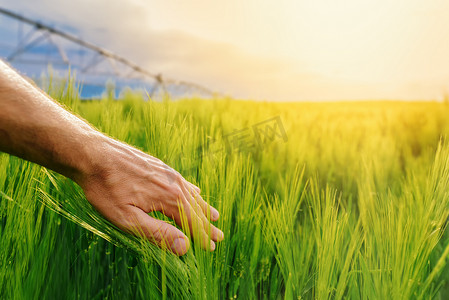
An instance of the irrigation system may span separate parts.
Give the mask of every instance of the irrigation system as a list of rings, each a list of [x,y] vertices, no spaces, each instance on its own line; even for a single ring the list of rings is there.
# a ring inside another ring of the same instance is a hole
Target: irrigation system
[[[106,79],[116,79],[134,83],[139,82],[148,88],[147,92],[152,96],[161,91],[165,94],[178,95],[195,94],[213,96],[217,93],[201,85],[191,82],[167,78],[159,73],[153,73],[136,63],[109,50],[105,49],[67,32],[0,7],[0,14],[9,17],[19,23],[15,45],[4,47],[2,54],[8,62],[24,65],[59,65],[83,75],[85,85],[87,80],[99,76],[103,78],[100,83],[90,83],[105,86]],[[46,46],[54,49],[57,61],[54,54],[51,60],[42,50]],[[28,27],[26,34],[24,27]]]

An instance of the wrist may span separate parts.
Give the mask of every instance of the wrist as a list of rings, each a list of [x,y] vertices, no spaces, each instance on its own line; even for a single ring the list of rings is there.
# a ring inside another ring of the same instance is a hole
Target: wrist
[[[92,128],[82,135],[82,139],[79,143],[79,147],[75,151],[74,155],[67,160],[72,164],[68,166],[68,174],[63,174],[65,175],[80,185],[88,178],[97,175],[102,172],[107,163],[108,154],[110,146],[110,138]]]

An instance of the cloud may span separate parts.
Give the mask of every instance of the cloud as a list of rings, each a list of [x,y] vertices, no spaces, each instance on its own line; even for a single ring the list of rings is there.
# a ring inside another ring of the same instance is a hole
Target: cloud
[[[143,1],[98,0],[94,1],[84,0],[73,1],[61,0],[8,1],[0,0],[0,6],[19,12],[29,17],[39,19],[58,28],[64,28],[82,37],[86,40],[117,53],[141,65],[153,73],[160,73],[167,77],[199,83],[212,89],[240,98],[275,100],[306,100],[388,98],[404,96],[404,89],[418,91],[417,95],[425,95],[424,87],[418,87],[385,85],[381,89],[374,85],[340,80],[309,72],[297,61],[275,58],[260,57],[243,51],[233,45],[215,42],[189,34],[181,29],[160,31],[152,29],[149,21],[152,15],[151,6]],[[411,92],[405,96],[413,98]]]
[[[123,1],[112,0],[108,1],[66,1],[38,0],[31,4],[21,1],[11,5],[1,5],[30,17],[39,19],[56,27],[76,28],[77,33],[85,39],[105,48],[109,49],[138,63],[154,73],[160,73],[167,77],[196,82],[207,86],[212,89],[243,98],[257,98],[274,99],[282,96],[282,90],[287,91],[285,87],[280,86],[280,82],[297,75],[292,73],[295,66],[291,63],[271,58],[258,57],[244,52],[229,44],[214,42],[191,35],[179,30],[155,31],[144,21],[151,16],[147,7],[138,2],[128,2],[125,6]]]

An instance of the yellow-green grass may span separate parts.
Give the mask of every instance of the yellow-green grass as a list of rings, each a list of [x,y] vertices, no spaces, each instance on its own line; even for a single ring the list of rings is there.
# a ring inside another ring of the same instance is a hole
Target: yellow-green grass
[[[181,258],[162,251],[146,241],[123,233],[103,219],[86,201],[80,188],[60,175],[6,154],[0,154],[0,299],[228,299],[232,298],[251,299],[414,299],[447,298],[449,240],[445,231],[449,213],[449,143],[444,140],[449,128],[449,107],[446,103],[414,102],[266,103],[225,99],[208,100],[192,99],[177,101],[144,101],[129,93],[120,100],[80,101],[69,84],[69,91],[50,86],[49,92],[72,110],[111,136],[137,147],[163,160],[200,187],[205,198],[221,212],[217,225],[226,235],[213,254],[194,246]],[[228,142],[236,136],[235,130],[248,134],[247,141],[255,142],[254,125],[274,118],[269,125],[278,130],[280,124],[285,130],[285,136],[279,131],[257,147],[240,147]]]

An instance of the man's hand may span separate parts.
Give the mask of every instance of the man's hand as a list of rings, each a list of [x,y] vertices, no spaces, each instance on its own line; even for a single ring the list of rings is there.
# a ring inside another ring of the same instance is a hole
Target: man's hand
[[[167,247],[176,254],[183,255],[189,249],[189,241],[183,233],[173,226],[149,216],[149,212],[160,211],[172,219],[182,228],[188,229],[195,242],[200,244],[203,249],[215,250],[214,241],[223,240],[223,233],[209,222],[208,216],[213,220],[218,220],[218,212],[207,204],[201,197],[199,188],[185,180],[180,174],[168,167],[161,161],[132,147],[101,134],[84,121],[65,110],[47,95],[33,86],[0,60],[0,150],[42,165],[70,178],[82,187],[89,202],[109,220],[123,230],[137,234],[142,234],[162,247]]]
[[[105,137],[105,141],[95,146],[102,155],[95,160],[94,167],[74,179],[83,189],[87,198],[96,209],[117,226],[126,231],[144,235],[162,247],[167,247],[176,254],[181,255],[185,254],[189,247],[189,241],[183,233],[175,227],[163,221],[150,217],[148,213],[154,211],[160,211],[175,221],[178,226],[188,228],[193,238],[203,249],[212,251],[216,248],[214,241],[222,241],[223,233],[209,222],[207,216],[215,222],[219,216],[218,211],[206,203],[200,195],[200,189],[186,180],[177,172],[169,167],[159,160],[127,145]]]

